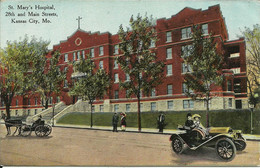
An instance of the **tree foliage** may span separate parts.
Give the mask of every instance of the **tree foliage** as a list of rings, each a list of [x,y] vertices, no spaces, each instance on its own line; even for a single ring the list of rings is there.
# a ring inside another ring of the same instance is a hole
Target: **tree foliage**
[[[88,54],[86,59],[84,59],[82,55],[79,61],[75,62],[73,66],[74,68],[74,73],[78,73],[79,76],[74,83],[69,93],[70,95],[75,96],[79,96],[83,98],[83,100],[88,100],[89,103],[91,108],[91,128],[93,124],[92,119],[92,105],[95,100],[95,99],[99,98],[103,98],[103,97],[110,85],[110,79],[108,75],[104,69],[95,69],[95,65],[93,61],[91,59],[89,55]]]
[[[134,94],[138,100],[138,110],[139,130],[141,130],[140,120],[140,104],[141,92],[143,91],[145,95],[149,95],[152,89],[159,85],[162,81],[163,73],[165,64],[161,61],[157,60],[156,54],[156,50],[154,48],[150,48],[151,44],[157,41],[156,31],[152,24],[152,18],[149,19],[146,15],[143,19],[139,14],[135,20],[132,15],[130,22],[130,27],[125,31],[121,25],[118,32],[120,41],[120,51],[122,52],[122,56],[117,57],[117,61],[122,69],[130,78],[130,80],[120,80],[120,88],[127,90],[127,98]]]
[[[182,55],[185,64],[189,65],[192,71],[190,73],[186,73],[184,79],[185,79],[185,83],[188,89],[187,88],[186,94],[194,99],[198,100],[202,100],[206,102],[207,106],[207,112],[209,109],[209,102],[212,96],[212,87],[215,85],[221,85],[223,80],[221,73],[222,65],[222,55],[217,52],[216,47],[216,43],[211,35],[205,37],[202,30],[199,25],[194,25],[192,31],[193,29],[192,37],[192,41],[190,45],[185,46]],[[207,127],[208,125],[208,113],[207,115]],[[189,90],[191,88],[192,92]]]
[[[32,80],[32,75],[31,71],[32,59],[41,55],[45,55],[46,53],[49,42],[47,42],[40,40],[38,41],[34,36],[31,40],[25,35],[24,39],[18,42],[16,41],[12,42],[8,41],[6,48],[1,50],[0,61],[0,68],[2,72],[0,78],[1,78],[0,83],[0,89],[1,99],[4,103],[6,107],[7,118],[10,118],[10,107],[13,99],[15,95],[24,95],[30,90],[33,85]]]
[[[247,50],[247,70],[248,78],[249,98],[250,103],[255,105],[260,102],[260,95],[257,94],[259,94],[260,86],[260,25],[258,24],[257,24],[253,26],[253,29],[251,29],[247,27],[245,27],[245,29],[242,33],[245,38],[246,42]]]
[[[33,58],[32,69],[33,78],[32,78],[34,82],[34,87],[32,88],[34,92],[39,93],[42,99],[42,104],[45,109],[47,109],[49,104],[49,101],[53,95],[54,94],[58,95],[61,91],[63,86],[62,87],[62,82],[65,80],[66,76],[66,71],[62,71],[60,66],[59,65],[60,55],[61,55],[59,51],[55,50],[56,51],[52,51],[50,57],[48,57],[45,55],[37,55],[39,56]]]

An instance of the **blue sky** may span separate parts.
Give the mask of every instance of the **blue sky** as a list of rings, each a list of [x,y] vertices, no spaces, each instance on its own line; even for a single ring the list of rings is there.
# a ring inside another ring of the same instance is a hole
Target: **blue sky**
[[[81,29],[88,31],[94,32],[98,31],[103,32],[109,32],[113,34],[116,34],[121,23],[124,27],[128,26],[129,19],[132,15],[136,16],[139,12],[142,15],[152,15],[154,19],[165,18],[170,18],[171,16],[176,14],[184,8],[189,7],[196,9],[200,9],[204,10],[213,5],[219,4],[226,22],[230,40],[236,39],[238,34],[240,36],[240,29],[243,30],[245,26],[252,28],[253,24],[260,24],[260,1],[249,0],[231,1],[217,1],[195,0],[191,1],[166,0],[97,0],[52,0],[48,1],[22,0],[3,0],[1,3],[1,25],[0,29],[1,33],[1,48],[5,48],[7,40],[12,41],[22,39],[26,33],[29,37],[33,36],[51,41],[49,48],[63,40],[65,40],[76,31],[78,26],[77,17],[81,15]],[[34,10],[35,5],[46,6],[54,6],[55,10],[45,10],[45,12],[51,13],[55,12],[58,16],[48,17],[51,23],[39,23],[41,24],[28,23],[29,18],[33,18],[41,22],[44,17],[40,16],[32,17],[27,16],[23,17],[18,17],[16,14],[26,12],[26,16],[28,14],[26,10],[17,9],[17,5],[29,6],[33,7],[32,12],[37,12],[41,14],[44,10]],[[27,20],[27,23],[11,23],[11,19],[21,20],[22,19]],[[14,12],[16,16],[7,16],[7,12]],[[10,5],[14,7],[14,9],[7,9]]]

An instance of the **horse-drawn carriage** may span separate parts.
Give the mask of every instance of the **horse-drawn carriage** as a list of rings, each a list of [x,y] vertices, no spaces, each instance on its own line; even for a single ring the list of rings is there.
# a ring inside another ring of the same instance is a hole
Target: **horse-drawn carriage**
[[[45,125],[45,121],[41,119],[41,116],[39,119],[35,121],[31,124],[28,124],[24,122],[20,119],[14,119],[16,120],[9,119],[5,119],[5,125],[7,129],[7,135],[11,134],[10,127],[16,127],[16,129],[14,133],[13,132],[13,136],[17,131],[18,129],[19,135],[20,135],[25,137],[31,135],[32,131],[34,131],[36,135],[36,136],[40,137],[44,137],[50,135],[51,131],[52,133],[52,128],[50,125],[46,124]]]

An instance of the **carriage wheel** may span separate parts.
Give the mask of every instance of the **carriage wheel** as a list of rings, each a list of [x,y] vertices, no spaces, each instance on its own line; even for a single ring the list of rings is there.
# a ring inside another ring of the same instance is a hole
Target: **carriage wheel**
[[[229,161],[233,160],[236,154],[236,148],[234,144],[231,139],[226,138],[222,138],[217,141],[216,146],[215,148],[218,155],[222,160]]]
[[[45,130],[45,126],[43,125],[38,125],[35,129],[35,133],[38,137],[42,137],[45,136],[46,132]]]
[[[28,125],[22,125],[21,128],[21,136],[24,136],[25,137],[30,135],[31,133],[31,127]]]
[[[46,134],[44,135],[46,136],[50,135],[50,134],[52,131],[52,127],[50,125],[46,124],[45,126],[44,124]]]
[[[172,140],[172,147],[173,151],[177,154],[181,154],[184,148],[184,145],[181,139],[182,138],[176,137]]]

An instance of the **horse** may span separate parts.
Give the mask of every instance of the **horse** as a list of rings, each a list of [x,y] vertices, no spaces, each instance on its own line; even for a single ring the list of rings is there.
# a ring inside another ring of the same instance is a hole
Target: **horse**
[[[14,133],[13,134],[14,136],[17,131],[18,130],[19,130],[19,134],[18,135],[22,134],[21,133],[21,130],[22,120],[16,120],[8,119],[4,119],[6,128],[7,130],[7,135],[10,135],[11,134],[11,130],[10,127],[16,127],[16,129]]]

